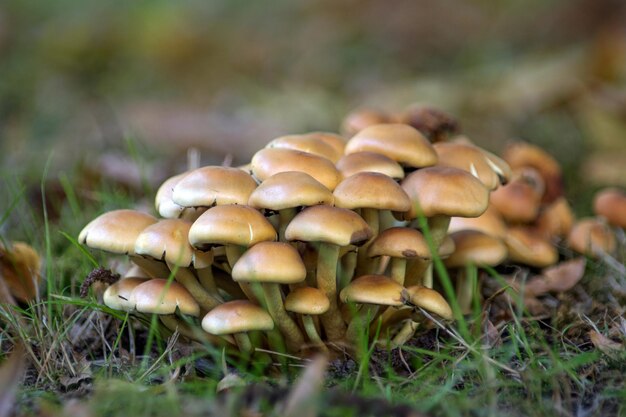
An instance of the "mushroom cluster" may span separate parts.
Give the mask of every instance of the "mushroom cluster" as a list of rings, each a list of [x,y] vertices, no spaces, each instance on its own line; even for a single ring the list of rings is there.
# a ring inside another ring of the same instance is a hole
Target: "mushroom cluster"
[[[156,194],[155,205],[160,218],[131,210],[116,210],[97,217],[80,232],[79,241],[89,247],[127,256],[136,266],[105,292],[104,303],[114,310],[158,314],[165,326],[191,339],[237,348],[245,357],[253,354],[256,346],[296,353],[308,349],[326,352],[331,347],[352,348],[376,326],[383,330],[377,333],[399,344],[410,338],[421,320],[420,308],[449,321],[453,319],[453,309],[434,287],[432,261],[439,256],[451,270],[469,264],[495,266],[507,260],[540,267],[556,262],[558,256],[554,241],[574,236],[573,217],[562,192],[560,169],[554,160],[538,148],[520,142],[507,150],[502,159],[463,138],[447,138],[459,127],[442,112],[413,111],[403,120],[377,119],[372,124],[351,114],[343,125],[355,133],[348,139],[333,133],[318,132],[276,137],[254,155],[250,163],[242,167],[206,166],[174,176],[163,183]],[[475,290],[461,271],[456,282],[460,311],[467,311]],[[414,127],[427,126],[423,134]]]

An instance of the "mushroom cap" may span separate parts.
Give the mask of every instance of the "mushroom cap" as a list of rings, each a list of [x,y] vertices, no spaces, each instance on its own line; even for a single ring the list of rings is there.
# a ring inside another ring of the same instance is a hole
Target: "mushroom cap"
[[[399,306],[403,305],[403,295],[404,287],[389,277],[382,275],[363,275],[350,282],[340,293],[340,298],[343,303],[351,302],[363,304],[369,304],[395,306]]]
[[[485,212],[479,216],[474,218],[456,217],[452,217],[449,224],[448,233],[452,233],[463,230],[477,230],[487,234],[501,239],[505,238],[507,231],[507,227],[498,210],[496,209],[490,204]]]
[[[434,149],[428,140],[417,130],[407,125],[401,124],[380,124],[367,127],[352,137],[346,145],[345,154],[351,154],[356,152],[369,151],[383,154],[396,161],[407,166],[414,167],[422,167],[431,166],[437,163],[437,155]]]
[[[401,185],[411,200],[413,205],[410,210],[400,215],[407,220],[416,218],[421,212],[424,216],[429,217],[440,215],[463,217],[478,217],[487,209],[489,198],[489,191],[478,179],[466,172],[456,168],[436,166],[420,169],[410,174],[402,181]]]
[[[89,223],[83,228],[78,237],[79,242],[86,245],[91,248],[98,249],[118,254],[134,254],[134,248],[136,239],[140,232],[150,225],[156,222],[156,218],[148,214],[133,210],[122,209],[108,212],[101,215]]]
[[[387,123],[393,123],[394,119],[392,116],[380,110],[376,109],[360,108],[352,111],[345,117],[342,123],[341,131],[349,137],[354,135],[369,126]]]
[[[363,243],[371,237],[372,231],[364,220],[357,214],[350,210],[336,207],[321,205],[306,208],[296,215],[288,225],[285,231],[285,236],[288,241],[322,242],[334,244],[339,246],[358,245]]]
[[[388,256],[399,258],[415,258],[430,259],[432,258],[430,250],[424,237],[421,232],[413,228],[399,227],[393,227],[384,230],[374,239],[368,248],[367,257]]]
[[[586,255],[593,258],[597,258],[605,253],[611,253],[615,251],[616,247],[616,237],[607,225],[598,219],[594,218],[584,218],[575,223],[567,239],[568,245],[575,251]]]
[[[279,210],[304,206],[311,206],[321,204],[333,205],[334,199],[332,192],[326,187],[307,173],[296,171],[285,171],[273,175],[262,182],[253,192],[250,196],[248,203],[251,207],[262,209]]]
[[[401,114],[400,119],[403,123],[408,124],[429,137],[433,141],[440,138],[441,134],[451,134],[457,132],[459,128],[458,122],[450,115],[439,109],[415,103],[406,108]]]
[[[163,219],[145,228],[137,237],[135,244],[135,255],[146,256],[184,267],[191,265],[194,257],[194,250],[189,243],[188,238],[191,223],[183,220],[175,219]]]
[[[254,179],[244,171],[237,168],[218,166],[205,166],[189,172],[174,186],[172,197],[173,202],[184,207],[211,207],[215,205],[240,204],[247,204],[248,198],[257,185]]]
[[[341,179],[341,175],[335,167],[333,162],[323,157],[309,153],[290,149],[272,148],[266,148],[257,152],[253,157],[251,163],[253,173],[255,177],[262,181],[280,172],[289,171],[298,171],[307,173],[321,183],[330,190],[334,189]]]
[[[315,135],[316,138],[332,147],[340,156],[344,154],[345,147],[346,143],[346,138],[338,134],[330,132],[317,131],[309,133],[309,135]]]
[[[543,193],[543,184],[538,183],[543,179],[535,176],[536,172],[533,168],[529,168],[512,179],[510,183],[492,192],[490,196],[490,202],[507,222],[514,223],[531,223],[538,217]]]
[[[151,279],[150,278],[138,277],[126,277],[109,286],[105,291],[103,295],[103,301],[105,305],[115,310],[131,312],[137,310],[133,299],[131,301],[131,293],[137,286]]]
[[[306,278],[306,268],[297,250],[290,244],[283,242],[260,242],[248,249],[233,266],[232,273],[233,280],[239,282],[260,282],[284,284],[293,284],[301,282]]]
[[[536,229],[549,239],[552,239],[556,237],[564,238],[568,236],[573,226],[575,219],[574,214],[570,205],[564,197],[560,197],[547,206],[543,207],[535,223]]]
[[[361,172],[344,179],[333,191],[335,206],[348,209],[365,208],[369,208],[381,210],[390,210],[402,212],[409,210],[412,205],[405,191],[390,177],[384,174],[369,172]]]
[[[506,178],[502,176],[510,173],[510,168],[505,173],[503,169],[508,166],[504,161],[492,154],[488,154],[476,146],[457,143],[443,142],[439,142],[433,145],[437,153],[438,157],[437,165],[458,168],[470,173],[476,177],[490,190],[495,190],[501,183],[506,182]],[[489,157],[499,160],[497,165]]]
[[[507,257],[508,253],[507,248],[503,241],[500,239],[476,230],[463,230],[451,234],[450,236],[454,241],[456,249],[445,261],[446,266],[452,268],[456,268],[464,266],[470,263],[478,265],[496,266],[503,262]]]
[[[205,315],[201,324],[202,328],[208,333],[216,335],[225,335],[252,331],[256,330],[263,331],[268,331],[274,329],[274,323],[270,315],[267,311],[248,300],[233,300],[222,304],[216,307]]]
[[[130,303],[135,305],[137,312],[165,315],[174,314],[178,308],[182,314],[199,317],[200,309],[198,304],[190,293],[182,285],[175,281],[170,281],[163,279],[151,279],[136,286],[132,291],[130,297]]]
[[[602,190],[595,195],[593,204],[594,212],[597,216],[603,216],[611,224],[621,228],[626,229],[626,192],[617,188],[607,188]]]
[[[279,148],[290,149],[314,154],[325,158],[335,163],[340,159],[343,154],[343,147],[340,149],[321,139],[317,133],[309,133],[307,134],[297,134],[282,136],[272,140],[264,147],[269,148]]]
[[[520,226],[516,226],[510,228],[505,240],[509,253],[509,257],[511,261],[520,263],[535,267],[542,268],[555,264],[558,260],[558,252],[556,247],[549,241],[532,229],[528,227]]]
[[[205,249],[215,245],[235,245],[248,247],[260,242],[276,240],[276,231],[264,216],[257,210],[249,206],[237,205],[226,205],[212,207],[200,216],[192,225],[189,231],[189,241],[194,248]]]
[[[319,315],[327,312],[331,304],[323,291],[314,287],[299,287],[290,292],[285,299],[284,306],[286,310],[294,313],[306,315]]]
[[[364,152],[357,152],[345,155],[336,163],[336,167],[345,178],[360,172],[377,172],[388,176],[395,179],[400,179],[404,178],[405,174],[401,165],[392,159],[379,153],[363,151]]]
[[[546,186],[546,190],[541,201],[545,203],[550,203],[563,195],[563,188],[564,190],[561,168],[558,162],[544,150],[537,146],[522,141],[518,141],[507,146],[503,153],[503,158],[513,170],[526,167],[533,167],[539,172],[544,180]]]
[[[155,198],[155,207],[160,216],[167,218],[176,218],[180,217],[185,209],[186,208],[174,202],[172,198],[173,194],[173,190],[180,180],[188,174],[186,172],[169,178],[163,182],[157,191]]]
[[[429,312],[434,313],[447,320],[453,320],[453,315],[451,307],[440,293],[432,289],[417,285],[406,288],[406,293],[408,296],[408,301],[414,305],[420,307]]]

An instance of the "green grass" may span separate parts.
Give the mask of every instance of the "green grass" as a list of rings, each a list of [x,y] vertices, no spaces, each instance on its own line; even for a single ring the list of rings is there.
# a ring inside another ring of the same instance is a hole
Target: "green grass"
[[[276,367],[261,363],[246,367],[209,346],[191,348],[174,339],[158,325],[156,318],[130,316],[110,309],[98,303],[95,289],[86,300],[77,298],[78,287],[94,266],[125,261],[121,258],[88,252],[78,245],[74,237],[88,221],[104,210],[132,206],[138,197],[107,183],[88,191],[93,200],[84,200],[71,175],[63,172],[58,179],[67,198],[52,203],[56,213],[54,218],[27,200],[27,187],[14,177],[3,177],[0,223],[3,241],[27,240],[46,258],[46,286],[40,302],[24,307],[0,306],[0,350],[4,358],[17,344],[25,347],[27,367],[13,406],[19,415],[64,415],[83,410],[87,415],[102,416],[241,415],[243,406],[279,416],[298,376],[311,360],[275,356]],[[483,310],[476,309],[470,318],[461,317],[453,326],[433,319],[400,351],[361,342],[359,360],[341,356],[329,366],[317,404],[319,416],[399,414],[403,405],[424,413],[440,416],[473,415],[477,416],[608,415],[626,415],[626,351],[608,355],[594,347],[584,334],[595,328],[607,336],[618,321],[620,308],[599,292],[595,307],[579,312],[578,300],[563,295],[554,316],[534,318],[513,302],[498,307],[510,317],[501,323],[489,340],[485,339]],[[580,288],[595,296],[593,288],[616,272],[599,262],[590,266]],[[217,396],[216,386],[226,372],[237,372],[245,386]],[[435,263],[446,293],[452,294],[452,285],[441,263]],[[44,173],[41,187],[43,195],[50,180],[58,180]],[[489,280],[498,282],[502,278],[492,269]],[[507,288],[511,301],[519,300],[519,295]],[[558,315],[575,318],[564,324]],[[470,276],[479,277],[474,269]]]

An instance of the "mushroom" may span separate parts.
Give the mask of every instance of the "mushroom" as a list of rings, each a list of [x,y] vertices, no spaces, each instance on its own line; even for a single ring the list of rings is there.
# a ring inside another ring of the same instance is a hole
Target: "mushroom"
[[[174,187],[189,173],[185,172],[174,176],[164,181],[157,191],[155,198],[155,207],[160,216],[167,218],[181,218],[192,222],[207,209],[204,208],[184,207],[174,202],[172,198]]]
[[[317,347],[324,351],[328,350],[321,338],[317,330],[313,317],[323,314],[328,311],[330,304],[329,300],[323,292],[317,288],[311,287],[300,287],[291,291],[285,299],[284,306],[287,311],[302,315],[301,317],[303,326],[310,341]]]
[[[623,229],[626,229],[626,192],[617,188],[607,188],[595,194],[593,205],[594,213],[598,216],[605,218],[608,222],[610,224]]]
[[[405,174],[401,165],[387,156],[377,153],[364,151],[362,152],[357,152],[345,155],[335,164],[337,168],[345,178],[360,172],[377,172],[388,176],[397,180],[404,178]]]
[[[403,305],[403,295],[404,287],[389,277],[381,275],[365,275],[355,279],[341,291],[340,296],[342,302],[346,303],[350,302],[354,303],[363,304],[362,308],[351,320],[346,333],[346,340],[354,346],[363,330],[372,321],[378,310],[379,306],[393,306],[398,307]]]
[[[594,259],[598,259],[605,254],[610,254],[616,250],[616,240],[614,235],[605,223],[595,218],[584,218],[575,223],[567,239],[568,246],[575,251]]]
[[[510,227],[505,242],[509,252],[509,260],[538,268],[543,268],[555,264],[558,260],[558,252],[556,247],[549,241],[530,227],[518,226]]]
[[[400,121],[413,127],[429,138],[431,142],[441,142],[459,130],[459,124],[452,116],[439,109],[428,106],[420,105],[411,105],[400,115]]]
[[[103,295],[103,301],[105,305],[115,310],[129,312],[136,311],[136,305],[133,299],[131,301],[131,293],[137,286],[151,279],[150,278],[136,277],[126,277],[108,286]]]
[[[339,248],[343,246],[362,244],[370,238],[372,234],[366,222],[358,215],[350,210],[323,205],[319,205],[306,208],[294,217],[292,221],[287,227],[285,234],[287,241],[319,242],[317,265],[317,286],[328,297],[330,304],[329,311],[320,316],[328,337],[332,341],[341,339],[345,329],[345,325],[340,315],[337,303],[337,270],[339,255]]]
[[[287,243],[281,242],[260,242],[250,248],[242,255],[234,266],[232,272],[233,279],[238,282],[258,283],[262,286],[268,311],[276,325],[285,337],[288,349],[293,352],[299,351],[304,343],[303,335],[295,322],[287,313],[284,306],[280,285],[300,283],[306,279],[306,269],[296,249]]]
[[[238,347],[245,357],[249,356],[255,351],[247,332],[254,331],[271,331],[274,327],[274,323],[269,313],[262,308],[248,300],[233,300],[220,305],[206,314],[202,320],[202,327],[207,333],[220,336],[233,335]]]
[[[367,127],[380,124],[389,123],[394,123],[395,119],[392,115],[377,109],[360,108],[352,111],[345,117],[342,123],[341,130],[346,136],[351,137]]]
[[[325,158],[335,163],[340,159],[343,154],[343,146],[339,148],[321,138],[321,135],[317,133],[310,133],[306,134],[299,134],[282,136],[272,140],[264,148],[277,148],[290,149],[314,154]]]
[[[545,189],[541,178],[533,168],[527,168],[515,176],[511,182],[491,193],[490,198],[491,205],[496,208],[503,218],[510,223],[531,223],[536,220],[538,216],[542,198]]]
[[[544,206],[541,210],[538,217],[535,222],[535,229],[548,239],[553,241],[563,239],[567,237],[571,230],[575,221],[575,217],[570,205],[564,197],[560,197],[547,206]]]

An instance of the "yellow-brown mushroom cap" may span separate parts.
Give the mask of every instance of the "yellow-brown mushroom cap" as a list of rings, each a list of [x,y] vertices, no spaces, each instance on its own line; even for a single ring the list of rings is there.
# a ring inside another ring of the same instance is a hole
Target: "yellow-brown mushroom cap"
[[[211,207],[215,205],[240,204],[247,204],[250,195],[257,185],[253,178],[245,172],[237,168],[217,166],[205,166],[189,172],[174,186],[172,197],[173,202],[184,207]]]
[[[540,177],[534,178],[532,172],[535,170],[529,168],[512,179],[510,183],[492,192],[490,196],[490,202],[507,222],[514,223],[530,223],[538,218],[544,187],[543,189],[543,184],[538,184],[538,181],[542,181]]]
[[[162,219],[144,229],[138,236],[135,243],[135,254],[142,256],[148,256],[152,258],[185,267],[191,265],[194,255],[194,250],[189,243],[188,237],[191,223],[183,220],[175,219]]]
[[[368,151],[382,154],[404,165],[417,168],[431,166],[437,163],[437,155],[434,149],[428,140],[419,132],[415,129],[407,125],[401,124],[381,124],[367,127],[352,137],[346,145],[345,154],[351,154],[357,152]]]
[[[292,241],[317,242],[324,242],[334,244],[339,246],[358,245],[363,243],[369,239],[372,234],[371,230],[365,221],[356,213],[347,209],[323,205],[319,205],[306,208],[295,216],[286,228],[285,235],[286,239]]]
[[[420,213],[427,217],[438,215],[466,217],[476,217],[481,215],[487,208],[489,200],[489,191],[478,179],[466,172],[456,168],[435,166],[421,169],[410,174],[402,181],[401,185],[411,200],[413,205],[410,210],[400,215],[407,220],[416,218]]]
[[[413,228],[397,227],[392,227],[381,232],[373,241],[368,248],[368,257],[385,256],[389,256],[399,258],[415,258],[430,259],[432,258],[430,250],[424,237],[421,232]]]
[[[105,291],[103,295],[103,301],[105,305],[115,310],[131,312],[137,310],[133,299],[131,301],[131,294],[134,289],[141,284],[149,280],[151,278],[139,277],[126,277],[110,285]]]
[[[607,253],[609,254],[615,251],[616,247],[616,242],[615,235],[605,223],[595,218],[584,218],[575,223],[567,239],[568,245],[577,252],[584,254],[593,258],[597,258],[603,254]]]
[[[374,125],[388,123],[393,123],[394,119],[391,115],[376,109],[360,108],[352,111],[345,117],[342,123],[341,130],[344,134],[350,137],[367,127]]]
[[[321,204],[333,205],[334,199],[332,192],[326,187],[307,173],[296,171],[288,171],[275,174],[263,181],[254,191],[250,196],[247,204],[254,208],[275,210],[275,211],[303,206],[311,206]]]
[[[447,320],[453,320],[453,314],[450,306],[440,293],[432,289],[417,285],[406,288],[405,296],[407,301],[416,306],[420,307],[429,312],[434,313]]]
[[[451,234],[450,236],[454,241],[456,249],[444,262],[447,267],[456,268],[464,266],[470,263],[480,266],[494,266],[498,265],[504,261],[508,254],[507,247],[501,239],[497,238],[476,230],[463,230]]]
[[[269,241],[276,240],[276,231],[264,216],[257,210],[249,206],[237,205],[226,205],[212,207],[200,216],[192,225],[189,232],[189,241],[192,246],[201,250],[216,245],[235,245],[247,247],[263,241]]]
[[[391,278],[381,275],[364,275],[353,280],[341,291],[340,296],[341,301],[345,303],[350,302],[362,304],[369,304],[395,306],[401,306],[404,302],[403,295],[404,287]]]
[[[564,197],[560,197],[554,201],[541,209],[538,217],[535,223],[536,228],[543,235],[549,239],[552,239],[556,237],[563,238],[567,237],[573,226],[575,219],[574,214],[570,205]]]
[[[182,314],[193,316],[199,316],[200,309],[198,304],[190,293],[180,283],[173,281],[169,282],[164,279],[151,279],[135,287],[132,291],[130,297],[130,303],[135,305],[136,310],[143,313],[162,314],[174,314],[178,308]]]
[[[341,180],[341,175],[332,161],[320,156],[308,153],[290,149],[272,148],[266,148],[257,152],[253,157],[251,163],[253,173],[255,177],[262,181],[280,172],[291,171],[298,171],[307,173],[332,191]]]
[[[611,224],[621,228],[626,229],[626,192],[617,188],[609,188],[602,190],[595,195],[593,204],[594,212],[597,216],[602,216]]]
[[[155,196],[155,207],[160,216],[167,218],[177,218],[181,216],[185,209],[186,208],[174,202],[172,198],[174,188],[187,173],[182,173],[169,178],[162,183]]]
[[[392,159],[379,153],[363,151],[364,152],[356,152],[348,155],[344,155],[336,164],[337,168],[345,178],[360,172],[377,172],[398,180],[404,178],[405,174],[401,165]]]
[[[294,313],[306,315],[319,315],[328,311],[330,303],[324,292],[317,288],[313,287],[300,287],[293,290],[286,296],[284,304],[286,310]]]
[[[307,134],[298,134],[282,136],[272,140],[264,147],[269,148],[280,148],[296,150],[313,154],[326,158],[335,163],[340,159],[343,154],[343,148],[339,149],[322,139],[318,133],[309,133]]]
[[[542,268],[555,264],[558,260],[558,252],[556,247],[549,241],[529,227],[520,226],[516,226],[510,228],[505,240],[509,253],[509,257],[511,261],[520,263],[535,267]]]
[[[232,275],[233,280],[240,282],[262,282],[284,284],[293,284],[301,282],[306,278],[306,268],[298,252],[292,245],[282,242],[260,242],[248,249],[233,266]]]
[[[498,210],[496,209],[490,204],[485,212],[480,216],[472,218],[458,217],[452,217],[449,224],[448,233],[452,233],[463,230],[477,230],[487,234],[501,239],[505,238],[507,231],[507,227]]]
[[[80,233],[78,238],[79,242],[93,248],[119,254],[134,254],[135,241],[140,232],[150,225],[156,222],[156,218],[148,214],[132,210],[123,209],[108,212],[99,216],[84,227]]]
[[[247,300],[234,300],[221,304],[206,314],[202,320],[201,327],[208,333],[215,335],[225,335],[252,331],[256,330],[261,331],[268,331],[274,329],[274,323],[269,313],[262,308]]]
[[[342,181],[333,192],[335,204],[335,206],[348,209],[365,208],[403,212],[410,209],[411,203],[405,191],[390,177],[384,174],[369,172],[363,172],[350,176]]]

